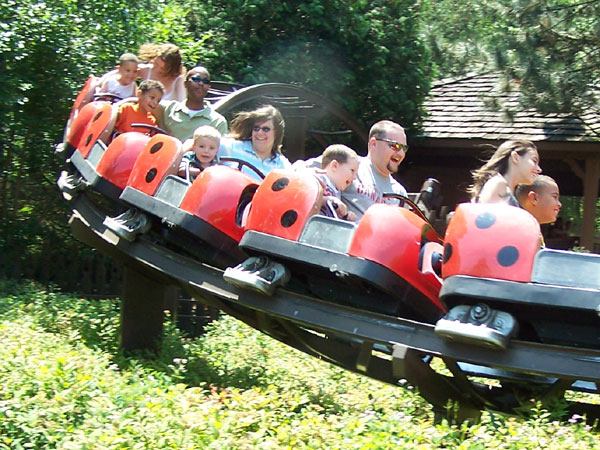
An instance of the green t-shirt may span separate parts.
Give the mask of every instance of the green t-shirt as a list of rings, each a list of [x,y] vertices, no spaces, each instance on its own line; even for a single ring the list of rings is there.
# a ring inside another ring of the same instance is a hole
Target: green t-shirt
[[[207,103],[205,108],[199,111],[189,110],[185,102],[179,102],[175,100],[169,101],[161,101],[157,114],[158,126],[164,130],[169,134],[177,138],[183,142],[187,139],[192,138],[194,132],[199,126],[206,125],[210,125],[214,127],[222,134],[226,134],[228,130],[228,125],[226,119],[220,114],[212,109],[211,105]]]

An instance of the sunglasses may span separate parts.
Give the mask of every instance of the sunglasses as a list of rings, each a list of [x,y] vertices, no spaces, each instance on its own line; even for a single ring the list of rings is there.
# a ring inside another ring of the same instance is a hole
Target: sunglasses
[[[263,132],[267,133],[271,131],[271,128],[267,126],[259,127],[261,126],[254,126],[253,129],[254,132],[258,132],[262,130]]]
[[[408,145],[406,144],[402,144],[396,141],[390,139],[382,138],[374,138],[378,141],[382,141],[387,143],[390,148],[397,152],[401,150],[405,153],[408,151]]]
[[[205,84],[210,84],[211,82],[212,81],[208,78],[203,78],[199,76],[195,75],[188,78],[192,81],[196,83],[200,83],[201,82]]]

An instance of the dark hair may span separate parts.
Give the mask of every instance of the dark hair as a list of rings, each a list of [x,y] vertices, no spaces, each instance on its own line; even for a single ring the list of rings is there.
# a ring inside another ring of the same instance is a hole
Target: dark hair
[[[237,113],[231,123],[231,127],[230,136],[238,140],[248,141],[252,139],[252,130],[255,125],[269,120],[273,121],[275,132],[275,138],[273,146],[271,150],[272,157],[277,153],[281,153],[282,144],[285,128],[285,122],[279,110],[271,105],[264,105],[252,111]]]
[[[334,144],[328,146],[324,151],[321,158],[321,168],[324,169],[334,160],[341,164],[346,164],[349,160],[354,158],[358,160],[358,156],[354,150],[345,145],[341,144]]]
[[[515,195],[519,202],[519,203],[523,204],[523,200],[528,196],[529,192],[533,191],[539,194],[548,187],[552,185],[557,185],[556,181],[552,177],[545,175],[538,175],[535,179],[533,183],[529,185],[524,184],[520,184],[516,186],[515,191]]]
[[[157,89],[161,91],[164,94],[165,89],[163,83],[159,81],[155,80],[145,80],[140,83],[140,84],[138,88],[141,92],[146,92],[153,89]]]
[[[182,74],[183,70],[182,57],[180,48],[173,44],[162,44],[146,43],[141,45],[139,50],[138,55],[141,60],[150,62],[159,57],[164,61],[167,69],[167,75],[174,78]]]
[[[515,152],[521,156],[533,150],[538,150],[533,142],[526,140],[509,140],[501,144],[487,162],[478,169],[472,171],[473,180],[473,184],[468,188],[467,192],[471,194],[472,198],[478,198],[480,192],[484,184],[495,175],[499,173],[504,176],[507,173],[509,165],[509,161],[512,153]]]

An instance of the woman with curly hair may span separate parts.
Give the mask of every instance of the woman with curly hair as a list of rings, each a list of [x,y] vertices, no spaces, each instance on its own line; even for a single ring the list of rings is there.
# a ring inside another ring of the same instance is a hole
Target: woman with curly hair
[[[473,178],[473,183],[468,189],[473,201],[482,203],[505,202],[514,206],[520,206],[514,194],[516,186],[520,184],[531,185],[541,170],[539,163],[539,156],[536,146],[531,141],[523,140],[509,140],[500,145],[492,156],[482,167],[472,172]]]
[[[138,52],[139,61],[146,61],[138,65],[138,76],[144,80],[149,79],[159,81],[164,85],[165,89],[163,100],[170,100],[185,101],[186,97],[186,92],[184,84],[185,79],[184,75],[185,71],[182,62],[182,57],[180,49],[176,45],[170,44],[160,44],[146,43],[141,46]]]

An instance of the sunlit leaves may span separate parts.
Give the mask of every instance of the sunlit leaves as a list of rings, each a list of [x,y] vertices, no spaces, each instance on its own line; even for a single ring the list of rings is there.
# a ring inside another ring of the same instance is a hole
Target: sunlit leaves
[[[384,384],[346,371],[288,347],[226,315],[209,327],[209,332],[200,339],[183,339],[171,325],[166,327],[164,342],[157,354],[124,355],[117,350],[118,300],[88,300],[44,290],[34,286],[0,282],[0,448],[123,449],[367,449],[380,450],[413,449],[483,450],[598,449],[598,437],[584,416],[572,415],[568,420],[558,421],[560,409],[547,410],[537,403],[525,400],[523,406],[531,413],[527,419],[484,412],[480,424],[434,424],[430,406],[411,390]]]
[[[429,67],[427,54],[417,34],[416,10],[411,1],[364,1],[320,0],[268,2],[262,0],[236,1],[206,1],[201,8],[190,1],[190,24],[199,43],[208,32],[211,37],[194,52],[204,59],[214,77],[220,77],[247,84],[270,81],[298,83],[339,103],[367,126],[378,119],[389,118],[397,120],[410,129],[415,126],[421,113],[420,106],[429,84]]]

